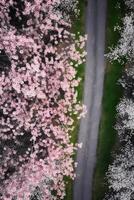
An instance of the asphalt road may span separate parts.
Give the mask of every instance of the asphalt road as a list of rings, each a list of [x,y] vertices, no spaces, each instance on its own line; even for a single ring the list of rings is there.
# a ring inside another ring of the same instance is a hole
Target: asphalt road
[[[79,132],[78,141],[83,143],[82,149],[78,150],[77,154],[77,158],[78,166],[76,170],[76,174],[77,176],[74,182],[73,195],[73,200],[92,200],[92,186],[94,170],[96,162],[96,153],[98,137],[98,132],[101,110],[101,103],[103,91],[103,87],[105,64],[104,54],[105,44],[105,34],[106,14],[107,0],[88,0],[86,22],[86,31],[88,35],[87,46],[87,54],[85,76],[84,91],[84,95],[83,102],[87,107],[87,113],[86,118],[82,119],[80,123],[80,128]]]

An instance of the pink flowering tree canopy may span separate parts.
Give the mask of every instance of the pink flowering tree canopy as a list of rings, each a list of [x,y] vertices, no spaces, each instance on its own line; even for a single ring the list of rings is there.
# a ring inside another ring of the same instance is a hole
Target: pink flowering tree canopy
[[[72,157],[77,147],[70,142],[70,134],[74,124],[72,114],[76,114],[78,118],[83,115],[82,113],[84,106],[77,102],[77,88],[80,82],[80,79],[77,74],[77,66],[83,63],[85,55],[84,47],[86,38],[82,36],[75,38],[75,34],[71,34],[71,20],[64,11],[64,0],[1,0],[0,3],[0,186],[0,200],[11,200],[35,199],[48,200],[59,200],[64,198],[65,194],[65,184],[64,177],[69,177],[74,178],[74,162]],[[68,13],[73,11],[68,9]]]

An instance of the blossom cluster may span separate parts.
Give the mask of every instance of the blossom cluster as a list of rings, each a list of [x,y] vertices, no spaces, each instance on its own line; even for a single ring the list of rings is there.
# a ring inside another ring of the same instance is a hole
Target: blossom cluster
[[[0,57],[1,61],[0,74],[0,154],[0,199],[9,200],[15,199],[19,200],[37,198],[37,193],[41,200],[50,200],[63,199],[65,195],[65,186],[64,177],[67,176],[74,178],[73,160],[72,157],[76,148],[70,141],[70,133],[75,125],[71,114],[82,116],[83,106],[77,100],[77,88],[81,80],[77,74],[77,66],[84,62],[86,53],[84,48],[86,37],[81,35],[76,41],[75,35],[70,32],[71,25],[61,16],[61,12],[56,12],[55,9],[60,0],[25,0],[2,0],[0,3]]]
[[[55,7],[56,12],[60,12],[61,13],[63,18],[67,20],[71,19],[70,18],[70,14],[71,16],[73,15],[78,16],[80,11],[78,8],[78,2],[79,4],[78,0],[61,0],[61,2],[60,0],[58,4],[58,1]]]
[[[115,160],[114,161],[109,167],[107,175],[109,186],[110,191],[108,195],[106,195],[105,199],[109,199],[112,200],[116,199],[123,200],[129,200],[133,199],[134,185],[133,187],[134,177],[134,162],[133,164],[134,157],[133,159],[134,153],[134,101],[134,87],[133,89],[134,81],[134,68],[132,67],[128,67],[125,71],[123,76],[120,82],[124,89],[124,93],[123,97],[117,107],[117,120],[115,128],[118,134],[119,142],[119,146],[120,146],[118,155],[115,156]]]
[[[134,6],[134,1],[132,0],[125,0],[124,2],[127,7],[129,10],[125,16],[122,21],[122,27],[118,25],[114,28],[114,30],[118,30],[120,34],[120,38],[115,47],[110,47],[110,51],[107,55],[111,60],[115,60],[122,61],[122,58],[126,58],[128,62],[129,61],[133,60],[134,54],[134,10],[133,12]]]
[[[125,0],[125,4],[127,5],[129,9],[134,9],[134,0]]]
[[[123,200],[133,199],[134,187],[134,173],[133,169],[134,163],[134,147],[130,144],[129,144],[124,148],[126,149],[121,149],[121,153],[118,155],[116,155],[116,157],[112,165],[110,165],[107,173],[108,181],[110,185],[109,188],[112,189],[111,192],[110,197],[108,194],[105,198],[105,200],[116,200],[114,199]]]
[[[104,200],[116,200],[114,199],[123,200],[130,200],[134,199],[134,142],[134,86],[134,30],[134,1],[130,0],[124,1],[128,7],[128,11],[127,15],[123,18],[123,27],[121,30],[121,37],[117,45],[114,50],[107,55],[113,60],[122,61],[124,57],[126,60],[126,67],[122,77],[119,81],[122,87],[124,92],[120,102],[117,107],[117,120],[115,128],[117,132],[119,137],[118,136],[119,142],[118,155],[114,155],[114,161],[109,167],[107,174],[107,178],[109,186],[109,193],[105,196]]]
[[[134,14],[132,11],[131,13],[126,15],[123,20],[123,28],[120,29],[120,33],[121,35],[116,47],[114,48],[110,48],[111,52],[107,55],[111,60],[116,60],[120,61],[123,60],[120,58],[128,58],[126,59],[131,60],[134,55]]]

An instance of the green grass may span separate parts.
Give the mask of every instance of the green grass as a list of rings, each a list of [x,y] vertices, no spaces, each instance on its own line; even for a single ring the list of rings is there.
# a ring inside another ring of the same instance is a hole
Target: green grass
[[[85,14],[86,0],[79,0],[78,3],[78,9],[80,10],[80,14],[79,14],[78,18],[75,18],[72,25],[73,29],[73,32],[77,34],[79,32],[82,34],[86,33],[85,32]]]
[[[115,130],[114,131],[114,126],[116,122],[116,106],[119,102],[120,99],[122,95],[122,91],[121,87],[117,84],[119,78],[121,78],[123,66],[120,64],[116,62],[112,63],[112,64],[107,61],[106,68],[104,84],[104,91],[102,105],[102,113],[99,132],[98,146],[97,153],[97,159],[96,168],[94,176],[93,195],[93,200],[101,200],[103,199],[105,194],[108,190],[108,185],[105,174],[107,171],[109,165],[112,161],[113,160],[112,156],[112,152],[117,150],[118,142],[117,134]],[[119,36],[120,35],[112,30],[114,30],[114,26],[118,23],[119,24],[121,23],[121,19],[124,14],[124,8],[122,4],[120,9],[116,7],[117,0],[108,0],[107,24],[107,25],[106,36],[107,37],[106,46],[106,50],[107,52],[109,46],[114,45],[115,45],[118,40]],[[122,2],[122,0],[121,0],[117,2]]]
[[[80,1],[82,0],[79,0],[79,4],[78,6],[80,10],[80,14],[78,18],[73,20],[73,25],[72,29],[75,34],[77,35],[78,32],[83,35],[85,32],[85,17],[84,13],[85,7],[85,1],[87,0]],[[84,77],[84,70],[85,66],[86,65],[82,64],[78,67],[77,76],[82,78],[82,80],[78,88],[77,87],[78,95],[78,101],[80,101],[82,102],[83,93]],[[72,200],[73,198],[73,181],[68,178],[66,178],[67,185],[66,190],[66,195],[64,199],[65,200]],[[72,133],[71,134],[71,141],[72,143],[76,143],[77,142],[79,126],[79,121],[76,116],[73,116],[74,120],[75,127]],[[74,158],[75,160],[75,155]]]

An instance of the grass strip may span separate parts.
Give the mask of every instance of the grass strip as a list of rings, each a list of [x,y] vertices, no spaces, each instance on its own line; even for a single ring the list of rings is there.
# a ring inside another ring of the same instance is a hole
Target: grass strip
[[[77,36],[78,31],[82,36],[85,32],[85,10],[86,0],[80,1],[82,0],[79,0],[78,5],[78,9],[80,10],[80,14],[78,18],[73,20],[72,28],[73,34],[74,32]],[[79,85],[77,89],[78,93],[78,101],[82,102],[83,94],[84,78],[84,74],[85,64],[81,64],[78,68],[77,75],[82,79],[80,84]],[[66,195],[64,199],[65,200],[72,200],[73,198],[73,181],[68,178],[66,178],[67,185],[66,188]],[[75,128],[74,129],[71,133],[71,141],[72,143],[76,143],[78,138],[79,122],[79,121],[75,115],[74,118],[74,124]],[[75,155],[74,158],[75,160]]]
[[[102,104],[102,112],[100,125],[99,130],[99,135],[97,153],[97,160],[95,172],[94,176],[93,193],[93,200],[101,200],[104,198],[105,194],[108,190],[108,184],[106,178],[106,173],[108,169],[109,164],[111,163],[113,159],[112,154],[113,150],[116,151],[118,144],[118,140],[116,131],[114,130],[114,126],[116,122],[116,107],[119,102],[122,95],[122,89],[117,83],[122,74],[123,66],[117,62],[113,62],[111,65],[111,63],[107,61],[106,66],[104,85],[104,90]],[[106,52],[108,52],[108,47],[111,46],[116,45],[117,42],[119,38],[119,34],[116,32],[114,32],[114,27],[118,22],[119,26],[121,24],[121,20],[124,15],[124,5],[122,4],[122,0],[119,0],[117,5],[117,0],[108,0],[107,22],[106,35]]]

